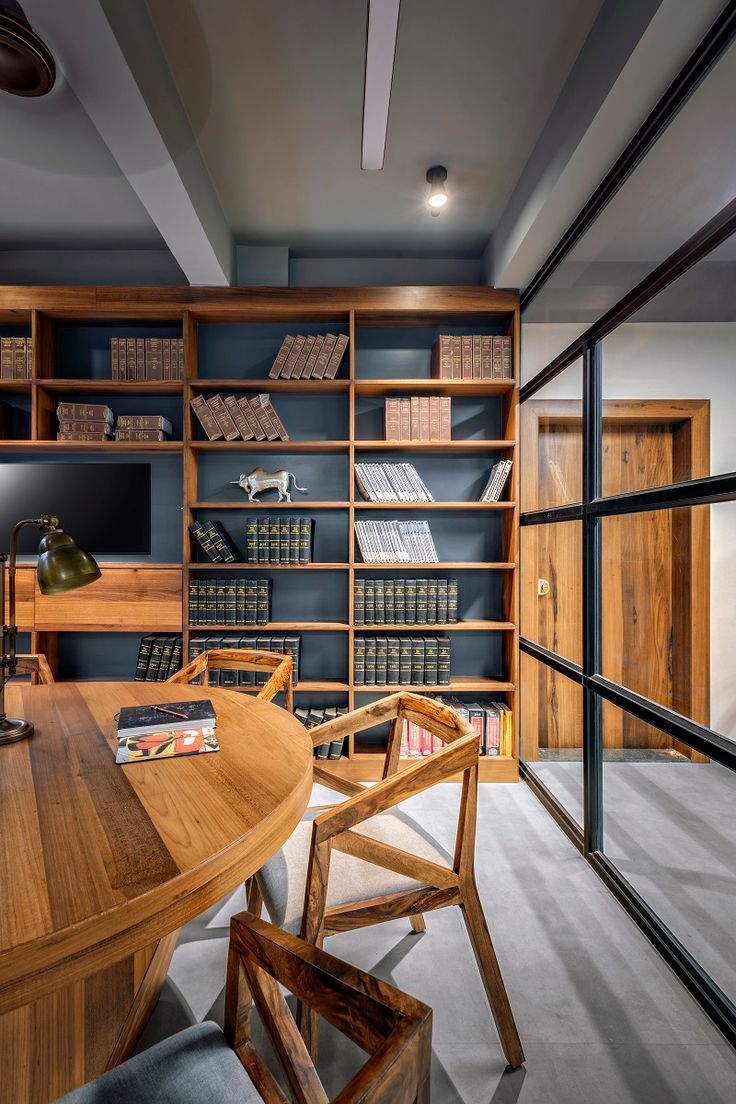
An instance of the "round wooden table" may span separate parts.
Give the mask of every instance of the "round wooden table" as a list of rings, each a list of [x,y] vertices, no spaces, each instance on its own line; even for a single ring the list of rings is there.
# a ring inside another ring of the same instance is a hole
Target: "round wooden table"
[[[283,709],[231,691],[150,683],[91,683],[8,686],[7,714],[32,720],[36,732],[29,740],[0,748],[0,1102],[46,1104],[128,1056],[158,998],[181,925],[212,905],[254,873],[290,836],[306,807],[312,784],[312,745],[303,726]],[[207,697],[216,706],[219,753],[119,766],[114,764],[115,715],[122,705],[161,703]]]

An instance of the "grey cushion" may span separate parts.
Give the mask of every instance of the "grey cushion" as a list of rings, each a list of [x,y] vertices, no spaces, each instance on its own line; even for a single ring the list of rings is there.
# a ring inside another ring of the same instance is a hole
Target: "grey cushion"
[[[282,849],[261,870],[257,875],[266,908],[272,922],[286,931],[298,934],[301,927],[313,819],[321,811],[310,810]],[[333,850],[328,881],[327,907],[342,905],[391,893],[408,891],[420,884],[384,868]],[[411,818],[399,810],[375,816],[356,826],[354,831],[445,866],[451,863],[451,857]]]
[[[153,1104],[253,1104],[263,1101],[235,1054],[229,1047],[222,1032],[214,1023],[207,1022],[191,1027],[137,1055],[86,1085],[61,1098],[60,1104]]]

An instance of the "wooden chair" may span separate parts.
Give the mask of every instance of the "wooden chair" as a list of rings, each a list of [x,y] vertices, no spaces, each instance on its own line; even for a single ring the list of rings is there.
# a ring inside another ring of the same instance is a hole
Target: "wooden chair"
[[[17,655],[16,659],[17,663],[16,674],[32,675],[32,681],[43,684],[54,684],[55,680],[45,655],[41,653],[29,654]]]
[[[231,919],[226,987],[224,1035],[212,1022],[194,1026],[138,1055],[63,1098],[57,1104],[95,1104],[106,1099],[123,1104],[151,1104],[164,1098],[171,1104],[201,1104],[201,1100],[217,1100],[225,1104],[247,1104],[258,1100],[268,1104],[290,1103],[251,1039],[252,1005],[256,1007],[296,1104],[328,1104],[328,1099],[279,986],[287,988],[371,1056],[335,1099],[342,1104],[424,1104],[428,1099],[432,1011],[417,1000],[245,912]]]
[[[271,920],[287,930],[299,931],[307,941],[320,947],[326,935],[402,917],[410,918],[415,931],[424,931],[423,913],[456,905],[460,907],[507,1061],[514,1068],[524,1063],[523,1051],[475,883],[474,862],[477,811],[478,743],[476,731],[450,708],[412,693],[400,692],[309,730],[314,746],[390,721],[388,743],[381,782],[369,787],[337,777],[315,763],[314,777],[350,797],[338,804],[309,811],[286,845],[248,884],[248,908],[257,913],[264,901]],[[402,801],[462,772],[462,788],[454,857],[447,856],[416,822],[401,812],[389,812]],[[412,720],[439,737],[444,747],[398,771],[403,722]],[[316,1019],[301,1009],[299,1023],[311,1053],[316,1053]]]
[[[292,658],[283,654],[249,649],[211,649],[203,652],[188,664],[165,681],[171,684],[188,684],[197,676],[206,675],[211,667],[228,670],[262,672],[266,670],[271,672],[268,681],[260,687],[244,686],[235,686],[229,688],[235,691],[246,693],[257,690],[256,696],[259,700],[270,701],[282,690],[284,691],[285,707],[289,712],[293,712]]]

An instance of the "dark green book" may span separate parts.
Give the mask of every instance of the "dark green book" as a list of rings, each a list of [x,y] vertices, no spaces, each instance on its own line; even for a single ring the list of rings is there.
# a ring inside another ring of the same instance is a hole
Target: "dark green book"
[[[208,685],[212,687],[216,687],[221,685],[221,669],[216,668],[209,668],[208,677]],[[206,650],[218,649],[222,647],[222,636],[218,635],[213,635],[206,638]]]
[[[190,580],[189,585],[189,608],[188,619],[190,624],[199,624],[199,580]]]
[[[217,624],[216,607],[217,579],[208,579],[205,584],[205,615],[203,624]]]
[[[258,518],[255,516],[249,516],[246,520],[245,526],[246,540],[246,559],[248,563],[257,563],[259,559],[258,554]]]
[[[412,639],[406,635],[399,638],[399,685],[403,686],[407,686],[411,684],[412,652]]]
[[[313,530],[313,518],[309,517],[304,517],[300,519],[300,536],[299,559],[299,563],[312,563]]]
[[[376,684],[385,686],[387,682],[387,673],[388,641],[386,636],[377,636],[376,641]]]
[[[269,518],[266,516],[258,516],[257,521],[258,563],[269,563]]]
[[[428,580],[425,578],[420,578],[416,580],[416,624],[426,624],[428,619],[427,615],[428,611]]]
[[[262,578],[257,580],[257,624],[262,625],[268,624],[271,619],[271,580]]]
[[[398,686],[400,675],[400,645],[399,638],[395,636],[391,636],[387,638],[387,670],[386,683],[390,686]]]
[[[427,624],[437,624],[437,619],[438,580],[435,577],[427,580]]]
[[[365,666],[366,644],[366,638],[362,636],[356,636],[354,639],[353,664],[353,680],[356,686],[365,684]]]
[[[258,580],[254,578],[250,578],[245,581],[246,592],[245,595],[245,625],[254,625],[258,624],[257,613],[258,585]]]
[[[170,662],[168,672],[166,677],[169,678],[181,669],[183,645],[182,637],[178,636],[174,638],[174,643]]]
[[[422,686],[425,681],[424,674],[425,654],[424,639],[421,637],[412,637],[411,681],[412,685]]]
[[[206,650],[206,637],[196,637],[191,639],[190,638],[189,651],[189,663],[196,658]]]
[[[425,655],[424,668],[424,680],[427,685],[437,685],[439,680],[438,663],[438,638],[434,636],[428,636],[424,638]]]
[[[339,760],[342,755],[346,737],[342,736],[330,741],[329,745],[328,760]],[[331,707],[324,710],[324,717],[325,721],[336,720],[342,711],[335,707]]]
[[[374,587],[374,618],[375,624],[380,625],[385,624],[385,587],[383,578],[375,580]]]
[[[278,638],[270,635],[257,636],[256,647],[258,651],[275,652],[280,650],[277,646],[278,642]],[[254,672],[254,684],[257,686],[265,684],[270,676],[270,672],[261,670]]]
[[[234,562],[237,558],[236,552],[230,541],[228,536],[221,523],[216,521],[205,523],[205,529],[207,533],[224,562]]]
[[[310,709],[308,716],[308,727],[313,728],[319,726],[326,720],[325,709]],[[316,758],[322,760],[328,759],[329,755],[329,743],[324,743],[315,746],[314,753]]]
[[[223,562],[223,557],[215,546],[211,537],[208,535],[204,526],[200,521],[195,521],[189,527],[190,531],[201,548],[209,560],[213,562]]]
[[[456,623],[458,619],[458,582],[457,578],[452,578],[448,580],[448,612],[447,617],[448,623]]]
[[[234,688],[238,686],[238,670],[220,669],[219,686],[223,688]],[[222,637],[221,642],[221,648],[231,650],[237,650],[240,645],[240,635],[227,635]]]
[[[225,613],[224,624],[233,626],[237,624],[237,580],[234,578],[228,578],[225,582]]]
[[[246,624],[246,597],[248,580],[244,578],[238,578],[236,581],[236,624],[241,626]]]
[[[375,587],[376,581],[373,579],[365,579],[365,585],[364,608],[364,624],[371,625],[375,624]]]
[[[301,518],[293,516],[289,518],[289,540],[288,549],[289,547],[288,561],[291,565],[300,563],[300,548]]]
[[[376,637],[366,637],[365,660],[365,681],[366,685],[376,685]]]
[[[252,670],[242,670],[238,672],[239,677],[237,682],[239,686],[253,687],[256,683],[256,672]],[[240,650],[257,650],[257,638],[255,635],[241,635],[239,645]]]
[[[273,514],[268,518],[269,526],[269,562],[277,564],[280,563],[280,519],[278,514]]]
[[[384,579],[384,598],[385,620],[385,624],[392,624],[396,623],[395,618],[395,602],[394,579]]]
[[[448,623],[448,581],[444,579],[437,579],[437,623],[442,624]]]
[[[365,581],[362,577],[354,580],[354,622],[356,626],[361,626],[365,624]]]
[[[448,686],[450,682],[451,653],[450,636],[441,636],[436,639],[438,639],[438,676],[437,683],[442,686]]]
[[[154,636],[151,643],[151,650],[146,675],[146,681],[157,681],[165,639],[163,636]]]
[[[226,594],[227,580],[221,577],[216,580],[216,609],[215,624],[222,625],[226,623]]]
[[[415,624],[417,619],[417,580],[413,578],[407,578],[405,581],[405,621],[407,625]]]
[[[151,648],[154,638],[154,634],[149,634],[141,638],[134,677],[135,681],[145,681],[151,653]]]
[[[290,561],[290,548],[291,544],[290,527],[291,518],[285,512],[279,516],[279,562],[287,565]]]
[[[400,624],[406,624],[405,592],[405,584],[406,580],[402,578],[394,578],[394,599],[395,623]]]
[[[301,637],[297,634],[287,635],[284,639],[283,649],[284,653],[291,656],[293,665],[292,676],[292,684],[295,688],[299,680],[300,674],[300,663]]]

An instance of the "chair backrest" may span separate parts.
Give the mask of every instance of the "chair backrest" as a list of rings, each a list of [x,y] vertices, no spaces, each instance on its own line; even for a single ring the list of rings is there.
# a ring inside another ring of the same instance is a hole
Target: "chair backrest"
[[[34,680],[42,684],[54,684],[55,680],[45,655],[41,653],[29,654],[17,655],[16,659],[17,663],[16,669],[18,674],[30,674]]]
[[[289,712],[293,712],[292,658],[279,653],[248,649],[209,649],[204,651],[187,665],[170,677],[166,681],[173,684],[188,684],[195,678],[205,675],[212,669],[238,671],[271,672],[267,682],[260,686],[233,686],[228,688],[234,691],[244,693],[257,691],[256,696],[259,700],[270,701],[283,689],[285,700],[285,706]]]

